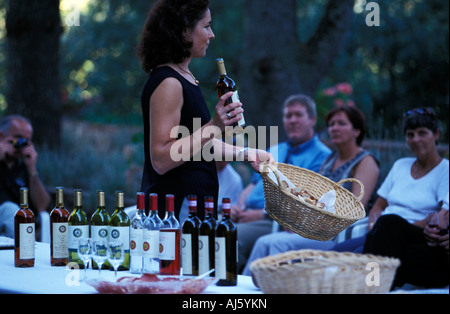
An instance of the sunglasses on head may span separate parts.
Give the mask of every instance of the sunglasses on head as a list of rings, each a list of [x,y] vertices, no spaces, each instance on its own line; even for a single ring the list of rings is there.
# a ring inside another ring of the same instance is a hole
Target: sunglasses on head
[[[403,114],[404,119],[405,118],[410,116],[414,114],[421,115],[426,115],[435,116],[435,115],[434,111],[430,108],[418,108],[410,110]]]

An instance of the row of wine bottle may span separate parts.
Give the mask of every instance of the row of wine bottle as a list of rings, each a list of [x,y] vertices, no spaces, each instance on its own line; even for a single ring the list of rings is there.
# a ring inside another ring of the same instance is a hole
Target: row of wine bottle
[[[224,198],[222,204],[223,219],[218,225],[214,217],[214,197],[205,197],[205,218],[203,222],[197,217],[197,196],[188,196],[189,215],[181,227],[174,214],[174,195],[166,195],[166,216],[162,220],[158,215],[158,194],[149,194],[149,217],[145,216],[145,195],[141,192],[137,192],[137,214],[130,220],[124,209],[124,193],[116,191],[116,209],[111,217],[105,209],[105,194],[103,190],[97,191],[97,208],[89,221],[82,207],[82,190],[74,190],[74,209],[70,214],[64,206],[63,195],[65,190],[59,186],[56,190],[56,205],[50,215],[51,230],[50,259],[51,266],[64,266],[70,263],[77,263],[81,269],[84,265],[77,255],[78,239],[89,236],[94,240],[101,238],[119,240],[124,244],[125,258],[118,270],[129,270],[133,273],[147,273],[167,275],[179,275],[182,261],[184,275],[198,275],[215,269],[215,275],[219,280],[217,285],[237,285],[237,230],[230,218],[230,199]],[[28,189],[25,187],[20,189],[20,207],[15,216],[15,267],[33,267],[35,258],[35,224],[33,212],[28,208]],[[112,268],[107,261],[101,269]],[[94,261],[91,267],[99,269]]]

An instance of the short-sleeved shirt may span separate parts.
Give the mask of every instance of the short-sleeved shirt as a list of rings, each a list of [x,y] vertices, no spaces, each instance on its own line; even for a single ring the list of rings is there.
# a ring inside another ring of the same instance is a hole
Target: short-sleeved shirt
[[[449,177],[449,161],[444,159],[433,169],[428,174],[421,178],[415,180],[411,175],[411,168],[416,160],[415,158],[402,158],[394,163],[392,168],[377,193],[387,201],[388,205],[382,214],[395,214],[400,216],[411,223],[425,219],[429,213],[439,210],[442,208],[448,209]]]

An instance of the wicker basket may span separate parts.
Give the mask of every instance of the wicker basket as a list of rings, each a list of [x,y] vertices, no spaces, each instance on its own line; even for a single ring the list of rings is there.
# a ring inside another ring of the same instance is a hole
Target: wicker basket
[[[286,164],[278,163],[274,165],[266,165],[275,175],[278,181],[278,185],[269,178],[268,171],[262,171],[265,200],[265,210],[271,217],[281,225],[298,234],[306,238],[323,241],[330,240],[355,222],[365,217],[366,215],[364,207],[360,201],[364,195],[364,186],[359,180],[353,179],[346,179],[336,183],[331,180],[312,171]],[[280,188],[281,184],[277,169],[283,173],[295,186],[304,188],[318,199],[327,192],[334,189],[336,192],[335,214],[319,208],[303,201],[293,195],[287,191]],[[361,195],[357,197],[349,191],[340,185],[349,181],[359,184],[361,188]]]
[[[249,266],[255,282],[264,293],[271,294],[362,294],[385,293],[389,292],[397,267],[401,264],[398,259],[389,258],[372,255],[366,255],[351,253],[339,253],[330,251],[306,250],[300,250],[267,257],[255,261]]]

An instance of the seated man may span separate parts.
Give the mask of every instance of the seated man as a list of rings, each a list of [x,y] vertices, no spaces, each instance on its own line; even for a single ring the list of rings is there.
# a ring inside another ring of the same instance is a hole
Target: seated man
[[[270,152],[278,151],[273,155],[278,157],[278,162],[290,164],[308,169],[314,171],[318,171],[323,161],[330,155],[331,151],[327,146],[320,141],[314,130],[317,120],[316,106],[314,102],[310,97],[303,95],[295,95],[287,98],[283,106],[283,124],[288,139],[289,140],[269,149]],[[255,241],[261,236],[270,233],[272,229],[272,221],[266,214],[264,208],[264,193],[262,180],[259,175],[255,175],[251,184],[245,188],[241,196],[237,205],[232,206],[231,215],[233,220],[237,222],[239,255],[238,262],[238,270],[241,271],[245,265]]]
[[[19,208],[20,196],[20,187],[28,187],[30,192],[30,202],[29,206],[36,216],[40,213],[45,213],[50,201],[50,195],[46,190],[38,174],[36,166],[38,155],[31,140],[33,132],[31,124],[26,118],[16,115],[13,115],[0,118],[0,235],[14,238],[14,217],[16,212]]]

